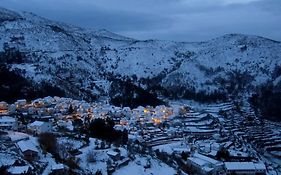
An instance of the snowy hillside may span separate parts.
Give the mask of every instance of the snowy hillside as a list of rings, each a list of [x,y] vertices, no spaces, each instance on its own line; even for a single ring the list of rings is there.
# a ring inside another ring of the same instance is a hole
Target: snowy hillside
[[[30,13],[22,12],[14,12],[0,8],[0,60],[9,70],[15,72],[36,86],[43,82],[60,89],[68,96],[75,98],[91,100],[108,95],[111,90],[110,84],[116,80],[130,80],[134,85],[143,88],[151,93],[157,93],[162,95],[182,98],[199,98],[197,94],[212,95],[210,94],[220,95],[220,99],[226,99],[232,94],[251,92],[261,85],[270,81],[276,84],[280,84],[281,49],[281,43],[257,36],[251,36],[239,34],[229,34],[209,41],[193,43],[151,40],[141,41],[118,35],[105,30],[87,30],[42,18]],[[4,86],[9,88],[9,83],[4,84]]]
[[[250,36],[235,34],[232,34],[217,38],[202,44],[200,48],[192,58],[187,60],[182,61],[182,65],[165,79],[165,83],[169,84],[173,83],[172,78],[169,78],[180,74],[182,78],[179,79],[179,83],[193,86],[198,90],[217,90],[221,88],[220,83],[220,78],[228,78],[228,73],[238,72],[244,75],[248,75],[250,78],[248,83],[256,86],[266,82],[272,78],[272,74],[276,67],[281,65],[281,60],[280,56],[281,52],[280,47],[280,43],[263,38],[254,36]]]

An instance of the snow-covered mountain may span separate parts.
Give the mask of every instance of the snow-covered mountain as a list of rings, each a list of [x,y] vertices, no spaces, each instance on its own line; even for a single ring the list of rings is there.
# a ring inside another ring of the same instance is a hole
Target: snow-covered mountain
[[[232,94],[239,94],[246,92],[252,92],[258,87],[269,82],[281,86],[281,43],[262,37],[238,34],[230,34],[204,42],[181,42],[150,40],[138,40],[118,35],[105,30],[89,30],[46,19],[27,12],[15,12],[0,8],[0,55],[2,66],[17,74],[36,87],[43,83],[58,88],[71,97],[90,100],[102,96],[108,96],[114,88],[112,84],[117,80],[130,82],[135,86],[150,92],[168,96],[200,99],[205,97],[212,98],[225,99]],[[1,89],[7,89],[11,88],[7,80],[3,80]]]

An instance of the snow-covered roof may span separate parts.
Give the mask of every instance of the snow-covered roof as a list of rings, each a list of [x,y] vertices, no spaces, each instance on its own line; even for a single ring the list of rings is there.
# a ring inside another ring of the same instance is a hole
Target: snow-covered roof
[[[172,149],[174,150],[172,151],[179,152],[189,152],[190,150],[190,148],[188,147],[177,147]]]
[[[205,161],[213,164],[217,164],[220,163],[220,162],[216,160],[211,158],[198,153],[195,153],[193,156],[197,158],[201,159]]]
[[[203,170],[207,172],[211,172],[214,168],[206,166],[205,166],[201,168],[203,169]]]
[[[26,100],[25,99],[19,99],[19,101],[18,99],[16,103],[23,103],[21,104],[26,103]]]
[[[214,165],[217,166],[224,165],[221,162],[216,160],[200,154],[196,153],[192,156],[194,157],[190,157],[187,159],[194,163],[200,166],[204,171],[209,172],[213,170],[214,169]]]
[[[111,156],[117,156],[118,154],[118,152],[114,151],[107,151],[107,154]]]
[[[266,168],[265,164],[260,162],[261,163],[256,163],[254,164],[257,171],[258,170],[266,170]]]
[[[2,102],[1,100],[0,105],[7,105],[7,102],[3,101]]]
[[[24,133],[19,132],[15,132],[11,131],[7,133],[9,134],[8,135],[12,141],[17,141],[26,139],[30,136],[29,135]]]
[[[27,166],[14,166],[10,167],[7,171],[12,174],[16,174],[14,175],[19,174],[24,174],[28,172],[29,166],[25,165]]]
[[[53,116],[48,115],[46,116],[42,116],[41,119],[49,119],[55,117]]]
[[[0,123],[4,122],[3,123],[9,122],[7,123],[16,122],[16,119],[12,117],[6,116],[2,116],[4,117],[0,117]]]
[[[17,142],[17,144],[19,148],[22,152],[24,152],[28,150],[34,151],[35,152],[39,152],[34,143],[30,140],[24,140]]]
[[[202,167],[207,164],[208,164],[208,162],[199,158],[193,157],[191,157],[187,159],[189,159],[189,160],[195,163],[201,167]]]
[[[30,127],[34,126],[41,126],[46,122],[39,121],[35,121],[28,126],[32,126]]]
[[[54,164],[51,166],[51,170],[59,170],[64,169],[64,165],[62,164]]]
[[[225,162],[225,166],[227,170],[249,170],[247,171],[252,170],[256,170],[255,166],[253,162]]]
[[[42,100],[49,101],[53,101],[55,99],[52,97],[48,96],[46,97]]]

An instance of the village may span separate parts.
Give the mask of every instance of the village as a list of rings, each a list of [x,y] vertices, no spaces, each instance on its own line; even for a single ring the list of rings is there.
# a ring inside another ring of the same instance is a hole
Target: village
[[[148,106],[131,109],[127,107],[117,107],[101,102],[92,103],[59,97],[47,97],[29,101],[22,99],[12,104],[0,101],[0,171],[11,174],[110,174],[119,175],[130,174],[137,169],[142,174],[198,174],[205,175],[228,174],[245,174],[254,175],[277,174],[281,173],[281,125],[271,122],[258,119],[250,107],[244,104],[240,106],[233,102],[213,104],[201,104],[170,101],[168,105],[164,105],[153,107]],[[114,130],[127,133],[126,144],[109,143],[103,139],[93,138],[83,132],[87,129],[91,122],[97,119],[109,119],[114,122]],[[55,139],[56,139],[55,150],[52,149],[51,141]]]

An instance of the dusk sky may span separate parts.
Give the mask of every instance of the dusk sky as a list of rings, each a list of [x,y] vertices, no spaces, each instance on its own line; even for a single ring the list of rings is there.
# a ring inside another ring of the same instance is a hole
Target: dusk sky
[[[95,29],[106,29],[113,32],[134,38],[141,39],[154,39],[184,41],[201,41],[211,39],[229,33],[238,33],[258,35],[281,41],[281,0],[0,0],[0,6],[13,10],[29,11],[47,18],[72,24],[77,26]]]

